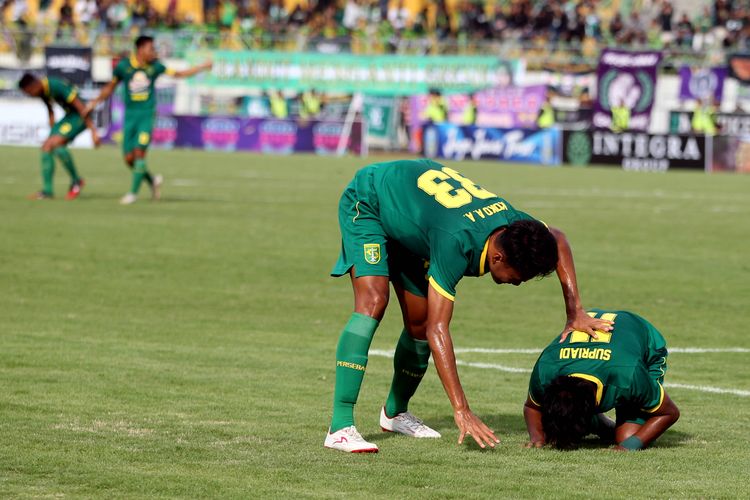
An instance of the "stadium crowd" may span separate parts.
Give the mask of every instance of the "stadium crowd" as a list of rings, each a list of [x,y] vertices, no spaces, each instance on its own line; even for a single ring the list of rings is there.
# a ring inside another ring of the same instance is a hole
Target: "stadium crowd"
[[[412,0],[203,0],[203,13],[178,12],[178,0],[162,1],[159,9],[149,0],[40,0],[34,16],[30,16],[29,0],[3,0],[1,20],[5,26],[26,28],[35,25],[56,25],[56,36],[75,36],[76,31],[122,32],[172,30],[201,32],[244,37],[244,45],[256,48],[271,48],[281,40],[321,38],[355,45],[357,41],[378,39],[380,43],[365,45],[370,50],[395,51],[401,41],[427,40],[443,42],[516,40],[534,42],[578,44],[587,40],[609,44],[647,46],[655,48],[680,47],[698,50],[714,47],[750,47],[750,6],[738,0],[713,0],[694,12],[688,13],[680,2],[661,0],[641,2],[640,8],[608,10],[597,0],[509,0],[504,2],[461,0],[440,0],[433,2]]]

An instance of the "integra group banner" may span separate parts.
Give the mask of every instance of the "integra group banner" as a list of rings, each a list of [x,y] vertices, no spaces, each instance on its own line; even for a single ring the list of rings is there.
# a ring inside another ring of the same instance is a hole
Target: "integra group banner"
[[[612,107],[625,106],[630,110],[630,116],[629,129],[646,131],[649,126],[656,85],[657,73],[657,68],[661,60],[662,53],[653,51],[628,51],[608,49],[603,49],[597,70],[598,90],[594,105],[593,124],[595,128],[604,129],[611,129],[612,121]]]
[[[503,60],[493,56],[437,56],[363,55],[271,52],[263,51],[217,51],[212,53],[213,67],[212,72],[197,79],[192,83],[203,85],[244,87],[301,91],[312,88],[333,92],[361,93],[379,95],[409,95],[427,93],[429,88],[436,87],[445,92],[470,92],[489,87],[511,85],[519,79],[523,66],[520,60]]]
[[[168,148],[193,148],[216,151],[244,151],[277,154],[306,153],[335,154],[344,125],[342,122],[315,121],[299,122],[291,120],[227,117],[185,116],[158,116],[154,127],[152,143],[155,147]],[[353,122],[347,151],[360,155],[365,154],[364,144],[362,140],[362,123]]]
[[[460,126],[449,124],[427,126],[424,130],[424,155],[428,157],[437,157],[460,161],[465,159],[522,162],[550,165],[560,165],[560,131],[555,128],[537,130],[517,129],[502,129],[471,126]]]
[[[626,170],[643,171],[666,171],[670,169],[683,169],[708,170],[711,157],[711,138],[704,136],[673,134],[656,134],[625,132],[621,133],[599,130],[592,131],[563,131],[563,161],[574,166],[599,165],[619,166]]]
[[[680,77],[680,91],[679,96],[680,100],[699,100],[704,101],[708,99],[715,100],[720,103],[722,99],[723,95],[724,82],[728,73],[728,68],[692,68],[689,66],[682,66],[679,71]]]

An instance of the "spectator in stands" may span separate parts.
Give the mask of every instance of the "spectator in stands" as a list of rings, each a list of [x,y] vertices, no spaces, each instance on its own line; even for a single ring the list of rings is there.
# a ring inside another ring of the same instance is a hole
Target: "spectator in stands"
[[[477,115],[477,105],[478,93],[472,93],[469,98],[463,112],[462,121],[462,125],[476,125]]]
[[[693,38],[695,31],[694,27],[687,14],[688,13],[683,13],[677,24],[677,31],[675,39],[679,46],[692,47]]]
[[[221,0],[219,7],[219,30],[225,33],[231,31],[237,17],[238,11],[237,3],[233,0]]]
[[[388,9],[388,21],[396,33],[399,33],[406,28],[410,18],[410,12],[404,5],[404,0],[398,0],[392,7]]]
[[[545,97],[545,100],[541,107],[536,121],[538,128],[542,129],[547,128],[554,126],[555,122],[555,116],[554,109],[551,102],[551,92],[548,90]]]
[[[621,15],[618,11],[613,17],[609,25],[609,33],[611,40],[619,40],[620,36],[623,31],[625,27]]]
[[[132,25],[138,28],[142,28],[146,26],[148,19],[150,6],[148,0],[135,0],[132,4],[132,12],[131,19]]]
[[[73,33],[75,29],[74,14],[74,8],[72,4],[72,0],[64,0],[64,2],[60,7],[56,37],[60,38],[69,33]]]
[[[713,32],[713,27],[710,9],[708,6],[704,6],[702,12],[695,17],[693,24],[696,31],[693,40],[692,46],[694,50],[699,51],[704,49],[713,44],[715,40]]]
[[[98,17],[98,6],[96,0],[79,0],[76,2],[75,9],[76,15],[80,24],[86,27],[90,26]]]
[[[364,5],[364,0],[347,0],[344,10],[342,23],[345,28],[351,31],[357,29],[361,21],[367,20],[367,11]]]
[[[274,89],[272,89],[267,92],[267,97],[269,101],[269,107],[272,117],[278,119],[284,119],[288,118],[288,105],[286,100],[280,92]]]
[[[432,88],[429,92],[427,104],[422,114],[422,119],[429,124],[440,124],[446,122],[448,118],[448,107],[446,102],[441,93],[438,89]]]
[[[112,0],[107,9],[107,24],[110,29],[115,30],[120,30],[127,27],[127,23],[129,16],[128,8],[124,0]]]
[[[317,119],[320,115],[323,103],[320,94],[314,89],[308,89],[301,94],[299,104],[299,114],[301,119],[306,120]]]

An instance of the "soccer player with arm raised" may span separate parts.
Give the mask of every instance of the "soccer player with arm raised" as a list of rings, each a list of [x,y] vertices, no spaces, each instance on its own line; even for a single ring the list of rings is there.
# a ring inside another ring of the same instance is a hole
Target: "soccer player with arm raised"
[[[556,338],[544,350],[535,364],[530,380],[528,397],[524,407],[524,415],[530,440],[526,447],[540,447],[549,444],[559,449],[575,449],[587,434],[597,434],[606,441],[615,442],[617,450],[637,450],[648,446],[679,419],[679,410],[663,389],[663,381],[667,366],[668,353],[665,340],[658,330],[641,316],[625,311],[608,311],[594,309],[588,312],[594,318],[616,321],[614,329],[609,332],[599,332],[596,340],[583,332],[574,331],[567,339]],[[616,422],[611,421],[603,412],[616,409]]]
[[[41,166],[42,179],[43,183],[42,190],[31,196],[35,199],[49,199],[53,197],[54,157],[58,159],[70,175],[71,183],[65,199],[71,200],[78,197],[84,185],[84,181],[79,175],[67,146],[77,136],[87,128],[91,131],[93,143],[97,147],[100,142],[96,128],[91,119],[87,117],[85,105],[80,99],[78,89],[67,81],[53,77],[39,78],[29,73],[25,73],[19,81],[18,86],[23,92],[31,97],[40,98],[44,103],[47,109],[51,129],[48,137],[42,145]],[[61,120],[55,122],[53,106],[55,102],[63,108],[65,115]]]
[[[494,433],[472,412],[458,376],[450,328],[457,283],[465,276],[480,276],[489,273],[496,283],[517,285],[556,270],[562,284],[567,313],[564,335],[573,330],[590,332],[610,330],[611,321],[589,317],[581,306],[571,251],[564,234],[515,209],[509,202],[482,188],[456,171],[430,160],[408,160],[373,164],[360,170],[345,190],[339,204],[339,221],[342,237],[340,257],[332,272],[333,276],[350,275],[354,292],[354,311],[340,336],[336,353],[336,374],[332,421],[323,446],[347,452],[377,452],[377,446],[364,440],[354,425],[353,411],[367,364],[369,346],[389,300],[389,280],[392,284],[402,310],[404,328],[394,354],[394,374],[390,392],[379,417],[382,429],[420,438],[441,437],[408,411],[408,403],[426,371],[430,354],[452,406],[461,444],[468,434],[483,448],[500,442]]]
[[[125,106],[122,147],[125,163],[133,171],[130,191],[120,199],[121,204],[133,204],[137,199],[137,195],[144,178],[151,187],[153,199],[160,199],[161,175],[151,175],[146,165],[146,154],[151,139],[156,110],[155,82],[160,75],[166,74],[176,78],[185,78],[210,69],[213,64],[209,61],[183,71],[174,71],[169,69],[158,60],[153,38],[148,36],[139,36],[135,42],[135,51],[130,57],[121,59],[114,70],[112,80],[103,87],[98,97],[90,102],[86,110],[88,114],[100,103],[109,97],[119,83],[123,83],[123,98]]]

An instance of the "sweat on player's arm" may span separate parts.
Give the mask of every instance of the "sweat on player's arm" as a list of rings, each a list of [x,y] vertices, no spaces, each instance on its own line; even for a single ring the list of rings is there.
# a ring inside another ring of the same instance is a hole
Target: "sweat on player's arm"
[[[376,452],[379,448],[363,439],[354,425],[353,411],[366,369],[369,347],[389,299],[388,282],[392,283],[402,311],[404,327],[394,355],[394,373],[390,392],[381,411],[380,425],[383,429],[416,437],[440,437],[439,433],[408,412],[408,404],[426,371],[430,354],[452,406],[461,443],[468,433],[482,447],[496,445],[498,438],[471,410],[459,379],[449,325],[451,320],[457,285],[463,277],[490,274],[496,283],[518,285],[533,278],[545,276],[557,270],[562,285],[567,314],[566,327],[589,331],[611,329],[611,322],[583,315],[570,248],[563,233],[514,208],[508,201],[482,188],[456,171],[430,160],[409,160],[373,164],[360,170],[343,193],[339,205],[339,221],[342,237],[340,257],[331,274],[335,276],[350,275],[354,291],[354,311],[340,336],[336,354],[336,377],[332,420],[324,446],[348,452]]]
[[[535,364],[529,383],[529,392],[524,408],[524,416],[529,436],[527,447],[539,447],[550,444],[560,449],[575,449],[587,434],[598,434],[607,444],[616,443],[616,450],[637,450],[648,446],[679,419],[679,410],[663,389],[663,379],[666,371],[668,353],[665,340],[655,327],[638,315],[625,311],[606,311],[595,309],[588,313],[593,316],[618,320],[612,332],[599,332],[599,340],[594,340],[582,331],[574,331],[563,342],[556,337],[544,350]],[[615,408],[617,422],[612,422],[603,413]]]

